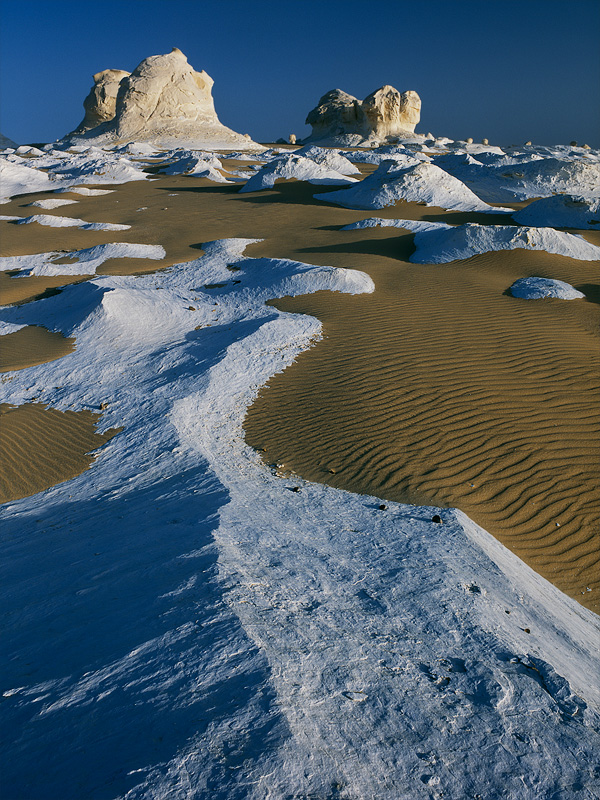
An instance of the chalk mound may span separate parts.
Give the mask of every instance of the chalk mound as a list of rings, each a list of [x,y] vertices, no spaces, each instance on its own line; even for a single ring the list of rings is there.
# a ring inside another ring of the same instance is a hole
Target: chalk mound
[[[600,163],[582,157],[570,160],[554,157],[541,157],[536,154],[523,154],[516,157],[502,156],[491,153],[480,154],[476,156],[464,153],[451,153],[434,158],[436,164],[468,185],[477,195],[488,202],[520,202],[528,199],[549,197],[554,194],[573,192],[573,188],[577,186],[577,192],[587,196],[598,196],[600,192]]]
[[[16,162],[6,161],[0,162],[0,204],[9,202],[10,197],[21,194],[48,191],[53,188],[50,176],[46,173],[30,167],[20,161]]]
[[[537,200],[514,214],[512,218],[520,224],[535,226],[544,226],[596,230],[600,229],[600,197],[591,198],[579,195],[563,194]]]
[[[323,144],[346,146],[357,146],[366,142],[384,142],[394,138],[412,136],[420,117],[421,101],[418,94],[411,90],[401,93],[391,85],[386,85],[368,95],[363,102],[339,89],[331,90],[321,97],[317,106],[309,112],[305,123],[312,125],[312,133],[304,142],[319,142]]]
[[[360,174],[360,171],[346,155],[337,150],[322,148],[315,145],[307,145],[295,151],[294,155],[307,158],[321,165],[340,173],[344,175],[351,175]]]
[[[343,185],[356,182],[356,179],[348,176],[314,160],[292,153],[288,153],[274,159],[259,170],[256,174],[252,176],[240,190],[240,192],[252,192],[272,188],[277,180],[288,180],[293,179],[319,185],[322,184]]]
[[[95,85],[84,102],[86,116],[78,129],[66,137],[69,142],[84,138],[98,144],[137,142],[147,142],[164,147],[188,146],[198,149],[263,149],[246,135],[241,135],[221,124],[216,113],[212,96],[213,79],[204,71],[197,72],[189,64],[185,55],[175,47],[169,54],[152,56],[143,60],[131,74],[118,70],[104,70],[94,76]]]
[[[369,218],[345,226],[342,230],[351,230],[375,227],[393,227],[406,229],[415,233],[414,242],[416,249],[409,259],[412,263],[440,264],[469,258],[482,253],[493,251],[518,249],[539,250],[576,259],[589,261],[600,260],[600,248],[587,242],[580,236],[541,227],[520,227],[509,225],[483,225],[472,223],[457,225],[419,220]]]
[[[509,290],[511,294],[515,297],[526,299],[532,299],[555,298],[569,300],[584,298],[584,294],[576,289],[568,283],[555,279],[551,279],[539,277],[530,277],[521,279],[513,283]]]
[[[319,199],[350,208],[371,209],[379,209],[393,205],[398,201],[424,202],[427,206],[436,206],[450,210],[487,212],[510,211],[510,209],[495,208],[482,201],[462,182],[431,163],[419,161],[407,155],[403,161],[391,160],[382,162],[376,171],[353,187],[319,196]]]
[[[96,270],[107,260],[121,258],[142,258],[156,260],[162,260],[166,254],[164,248],[160,245],[137,244],[127,243],[108,243],[85,249],[70,251],[54,251],[30,255],[0,257],[0,271],[19,271],[19,277],[30,276],[85,275],[95,274]]]

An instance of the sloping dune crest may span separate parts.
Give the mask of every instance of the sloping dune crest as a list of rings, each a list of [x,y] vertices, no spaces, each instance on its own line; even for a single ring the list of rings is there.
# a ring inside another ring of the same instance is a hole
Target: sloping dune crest
[[[598,478],[597,433],[600,414],[597,390],[600,367],[593,326],[594,305],[586,302],[522,301],[504,292],[522,272],[560,274],[576,284],[583,281],[586,270],[573,261],[544,253],[517,251],[482,254],[444,267],[413,265],[383,257],[370,272],[378,288],[373,295],[350,299],[335,297],[277,301],[278,308],[317,315],[325,324],[326,339],[279,376],[274,377],[249,412],[245,425],[249,442],[266,450],[267,461],[281,463],[306,477],[339,487],[407,502],[459,507],[565,592],[588,604],[599,590],[598,505],[593,499]],[[382,254],[392,249],[379,239]]]

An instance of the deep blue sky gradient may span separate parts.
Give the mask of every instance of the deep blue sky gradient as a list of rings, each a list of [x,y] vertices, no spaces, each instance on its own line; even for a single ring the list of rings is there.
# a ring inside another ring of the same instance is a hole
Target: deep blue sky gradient
[[[83,116],[82,102],[92,85],[92,74],[108,67],[132,71],[143,58],[179,47],[196,70],[205,69],[215,82],[213,93],[221,122],[266,143],[289,134],[308,135],[304,117],[326,91],[338,87],[361,99],[384,84],[418,91],[424,107],[417,131],[456,138],[489,138],[492,143],[567,143],[573,139],[600,148],[600,0],[378,0],[297,0],[223,0],[0,0],[0,131],[20,143],[53,141],[75,128]]]

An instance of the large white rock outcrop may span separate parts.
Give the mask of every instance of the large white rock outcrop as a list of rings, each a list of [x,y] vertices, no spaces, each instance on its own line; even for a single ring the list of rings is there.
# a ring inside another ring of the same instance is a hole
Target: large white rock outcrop
[[[145,58],[131,74],[118,70],[105,70],[94,75],[95,85],[84,103],[86,115],[80,127],[67,137],[69,143],[83,138],[96,144],[113,144],[133,141],[149,142],[162,147],[190,147],[196,149],[263,149],[246,135],[241,135],[221,124],[216,113],[212,96],[213,81],[205,71],[197,72],[190,66],[185,55],[175,47],[170,53]]]
[[[312,134],[304,141],[325,143],[333,145],[357,145],[367,141],[380,143],[395,138],[412,136],[420,117],[421,101],[418,94],[411,90],[401,93],[392,86],[386,85],[368,95],[362,102],[337,88],[328,92],[319,100],[317,107],[310,111],[305,121],[312,126]]]

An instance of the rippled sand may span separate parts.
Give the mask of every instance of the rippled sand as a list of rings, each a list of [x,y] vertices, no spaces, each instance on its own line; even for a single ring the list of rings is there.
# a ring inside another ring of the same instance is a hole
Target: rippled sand
[[[279,308],[316,315],[323,321],[325,339],[270,383],[246,417],[247,441],[264,451],[266,461],[280,463],[306,477],[343,488],[403,501],[459,507],[560,588],[589,607],[598,610],[598,433],[600,428],[597,265],[530,251],[492,253],[441,266],[409,264],[413,235],[392,228],[343,232],[340,227],[371,214],[337,207],[312,199],[315,194],[324,199],[328,188],[292,182],[262,193],[239,195],[237,186],[216,186],[203,179],[164,176],[156,182],[126,184],[105,197],[88,198],[60,212],[87,219],[132,224],[132,230],[119,233],[40,228],[23,237],[22,226],[9,226],[3,254],[79,248],[115,240],[164,245],[168,255],[161,267],[200,256],[203,241],[232,237],[261,238],[265,241],[248,247],[247,254],[294,258],[308,263],[360,268],[370,274],[377,285],[374,295],[347,296],[324,293],[276,302]],[[586,301],[521,301],[505,294],[514,279],[533,274],[565,280],[586,292]],[[413,204],[377,212],[379,216],[493,224],[507,220],[491,215],[452,213]],[[100,270],[115,274],[158,269],[158,262],[134,263],[119,259]],[[47,431],[43,449],[49,453],[57,442],[68,441],[67,422],[58,432]],[[38,279],[4,278],[11,285],[20,280],[19,292]]]
[[[62,412],[39,403],[29,403],[18,407],[0,404],[0,502],[4,502],[31,495],[77,476],[89,467],[94,458],[90,451],[98,449],[119,431],[111,430],[98,435],[94,427],[100,416],[89,411],[68,411]]]

